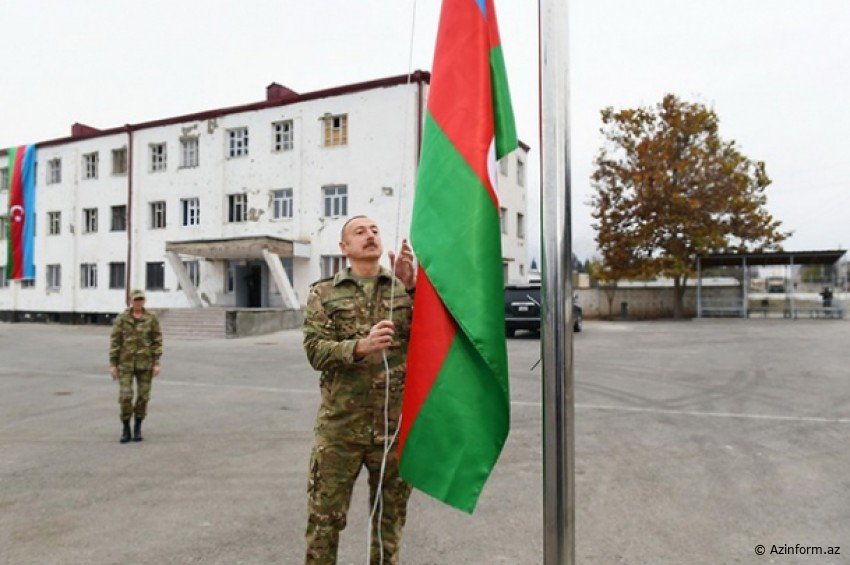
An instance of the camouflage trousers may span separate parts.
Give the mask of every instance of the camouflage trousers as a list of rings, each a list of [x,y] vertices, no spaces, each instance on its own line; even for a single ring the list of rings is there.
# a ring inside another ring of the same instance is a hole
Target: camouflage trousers
[[[152,383],[152,369],[139,370],[129,371],[121,370],[119,377],[119,402],[121,409],[121,420],[126,421],[130,419],[134,413],[137,420],[142,420],[146,415],[147,405],[149,401]],[[133,384],[135,380],[136,386],[136,400],[134,406],[133,399],[134,395]]]
[[[336,564],[339,536],[346,525],[346,518],[355,481],[362,467],[366,467],[369,473],[370,503],[367,513],[371,512],[379,479],[383,452],[383,444],[366,446],[317,436],[311,457],[308,487],[308,525],[306,535],[307,547],[305,563],[309,565]],[[394,565],[399,563],[401,533],[406,519],[407,502],[412,488],[400,478],[398,471],[398,452],[395,445],[388,455],[382,488],[383,511],[380,522],[380,537],[383,547],[383,564]],[[376,528],[380,512],[376,512],[372,525],[371,563],[376,564],[380,562],[381,546]]]

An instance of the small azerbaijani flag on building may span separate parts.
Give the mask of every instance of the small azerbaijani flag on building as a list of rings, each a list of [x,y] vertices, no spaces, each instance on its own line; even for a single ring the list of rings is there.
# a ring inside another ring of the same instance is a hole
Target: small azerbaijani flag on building
[[[404,479],[417,488],[454,507],[471,513],[504,445],[509,430],[510,408],[504,314],[504,296],[499,205],[495,179],[495,161],[517,148],[517,138],[493,0],[444,0],[437,39],[411,226],[411,241],[419,263],[400,436],[400,470]]]
[[[6,278],[12,280],[35,279],[34,252],[35,218],[35,185],[36,145],[28,145],[8,149],[9,165],[8,169],[9,187]]]

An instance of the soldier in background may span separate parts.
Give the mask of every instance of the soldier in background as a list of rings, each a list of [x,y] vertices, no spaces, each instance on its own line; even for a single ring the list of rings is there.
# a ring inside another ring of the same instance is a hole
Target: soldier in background
[[[132,440],[142,442],[141,426],[146,413],[153,378],[159,374],[162,351],[162,334],[159,322],[155,315],[145,309],[145,293],[140,290],[133,290],[130,294],[131,306],[116,318],[111,335],[111,344],[109,357],[111,378],[120,383],[119,401],[121,409],[120,416],[123,427],[120,443],[126,443],[131,440],[130,425],[131,416],[135,414],[135,419]],[[136,400],[134,406],[133,399],[134,393],[133,386],[134,380],[136,384]]]
[[[832,290],[828,287],[824,287],[823,291],[820,294],[822,298],[822,304],[824,308],[831,308],[833,295]]]
[[[412,295],[415,285],[412,252],[405,239],[398,259],[389,254],[394,273],[378,265],[384,250],[375,221],[363,216],[354,216],[342,227],[340,247],[350,265],[332,277],[315,282],[310,291],[303,330],[305,351],[312,367],[320,372],[321,403],[315,426],[315,440],[311,456],[308,489],[307,564],[336,564],[339,535],[344,528],[354,483],[363,465],[368,469],[371,510],[379,482],[385,442],[391,442],[399,423],[406,365],[406,356],[412,313]],[[371,524],[372,532],[371,561],[391,564],[398,563],[401,532],[405,521],[410,488],[398,474],[398,447],[394,443],[387,457],[382,486],[383,511],[378,533],[376,523]],[[385,394],[386,378],[382,352],[386,352],[389,369],[388,427],[385,427]],[[388,317],[392,302],[392,321]]]

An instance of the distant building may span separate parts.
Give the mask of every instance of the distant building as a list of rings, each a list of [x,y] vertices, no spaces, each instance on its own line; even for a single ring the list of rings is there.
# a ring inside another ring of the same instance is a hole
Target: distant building
[[[409,230],[421,130],[430,77],[427,72],[416,73],[301,94],[274,83],[267,87],[265,101],[102,130],[75,123],[70,137],[38,143],[35,257],[35,283],[5,282],[5,253],[0,254],[0,320],[17,311],[98,316],[122,310],[128,288],[146,288],[150,308],[215,307],[297,307],[304,305],[311,282],[332,275],[345,263],[337,245],[341,226],[351,215],[367,214],[379,222],[387,249],[393,245],[396,230],[405,237]],[[526,146],[522,146],[497,165],[505,282],[527,280]],[[6,151],[1,151],[0,164],[0,224],[7,225],[8,176]]]

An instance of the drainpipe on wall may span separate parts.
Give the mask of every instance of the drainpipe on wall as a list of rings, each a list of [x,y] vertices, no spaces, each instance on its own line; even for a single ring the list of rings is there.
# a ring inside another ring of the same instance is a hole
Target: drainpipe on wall
[[[127,244],[127,254],[125,274],[125,305],[129,303],[129,299],[130,287],[132,279],[132,243],[133,225],[132,221],[133,215],[133,144],[132,126],[129,123],[124,126],[128,136],[127,163],[127,201],[126,222]]]

